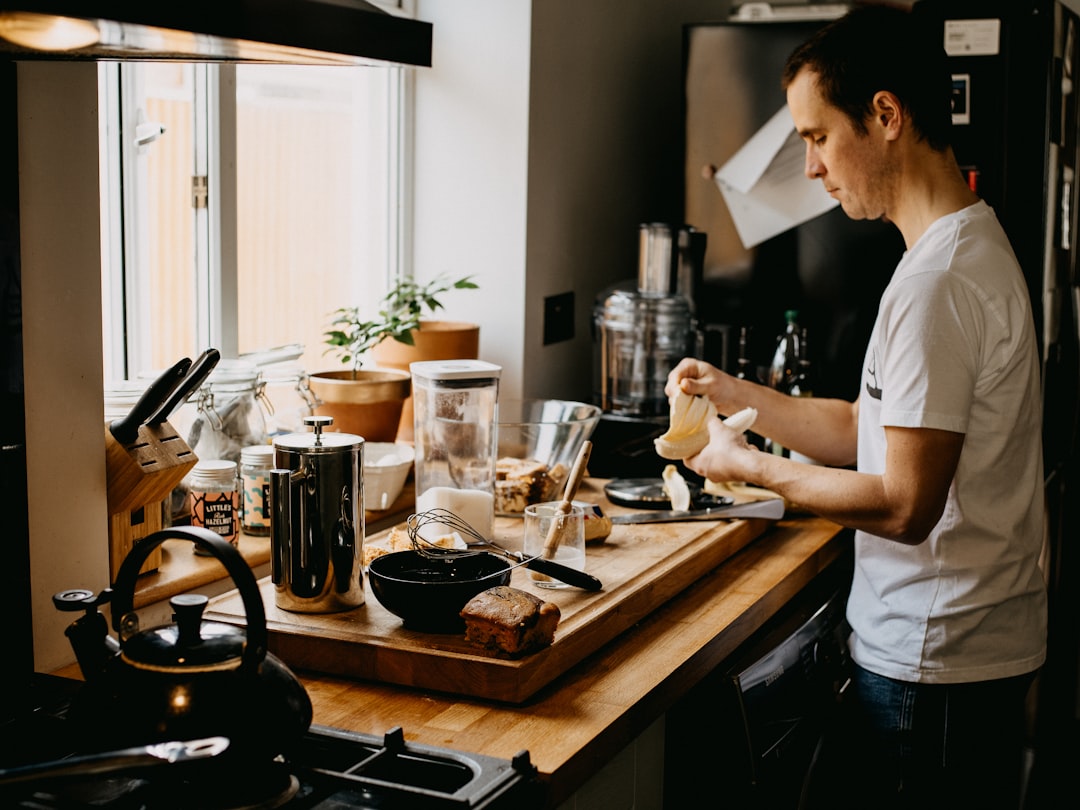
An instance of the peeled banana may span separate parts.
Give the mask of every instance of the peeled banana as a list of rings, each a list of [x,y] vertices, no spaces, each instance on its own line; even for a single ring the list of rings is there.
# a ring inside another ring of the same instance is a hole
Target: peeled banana
[[[662,458],[673,460],[684,459],[696,454],[708,444],[708,420],[717,416],[716,408],[708,398],[700,395],[690,395],[680,390],[670,401],[669,410],[669,428],[664,434],[654,440],[656,451]]]
[[[666,433],[654,440],[656,451],[662,458],[673,460],[684,459],[699,453],[709,442],[708,421],[717,415],[717,411],[708,398],[699,395],[693,396],[679,391],[671,401],[669,428]],[[750,429],[757,417],[757,409],[747,407],[723,420],[724,425],[740,433]]]
[[[662,472],[663,488],[670,500],[672,510],[681,511],[689,510],[691,505],[691,495],[689,487],[685,479],[674,464],[667,464]]]

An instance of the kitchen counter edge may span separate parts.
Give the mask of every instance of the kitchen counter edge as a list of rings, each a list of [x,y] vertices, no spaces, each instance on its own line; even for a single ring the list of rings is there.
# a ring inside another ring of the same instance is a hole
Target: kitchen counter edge
[[[780,521],[748,546],[521,705],[507,705],[448,694],[298,671],[313,700],[316,723],[379,735],[400,725],[410,741],[508,759],[526,748],[548,786],[548,807],[557,807],[632,740],[658,719],[683,695],[720,664],[817,577],[851,550],[851,533],[822,518],[805,517]]]

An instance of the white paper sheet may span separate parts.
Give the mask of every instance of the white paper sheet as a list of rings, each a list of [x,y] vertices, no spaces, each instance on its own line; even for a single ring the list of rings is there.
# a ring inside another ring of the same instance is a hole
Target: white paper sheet
[[[839,203],[829,196],[820,180],[809,180],[804,174],[805,146],[795,130],[786,104],[713,176],[726,202],[743,245],[748,249],[774,236],[811,219],[835,207]]]

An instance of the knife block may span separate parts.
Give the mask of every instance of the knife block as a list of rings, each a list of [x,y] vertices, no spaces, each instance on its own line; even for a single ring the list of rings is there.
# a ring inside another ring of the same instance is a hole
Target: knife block
[[[105,428],[106,450],[107,500],[109,515],[110,579],[115,579],[121,564],[136,542],[163,528],[163,510],[174,489],[199,459],[168,421],[155,425],[141,425],[135,440],[126,444],[118,442],[109,428]],[[155,571],[161,565],[162,553],[160,546],[149,555],[140,573]]]

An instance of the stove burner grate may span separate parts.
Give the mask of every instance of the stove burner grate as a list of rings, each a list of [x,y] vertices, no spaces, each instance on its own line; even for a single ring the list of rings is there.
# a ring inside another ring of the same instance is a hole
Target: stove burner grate
[[[402,728],[394,728],[381,738],[315,724],[308,731],[288,757],[264,764],[236,763],[191,771],[171,766],[133,776],[84,776],[31,785],[0,785],[0,808],[16,810],[275,810],[497,810],[533,810],[544,805],[544,789],[526,750],[508,760],[406,742]],[[54,761],[73,752],[57,749],[70,739],[63,712],[35,711],[29,722],[0,724],[0,770],[34,762]]]

